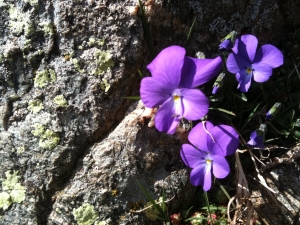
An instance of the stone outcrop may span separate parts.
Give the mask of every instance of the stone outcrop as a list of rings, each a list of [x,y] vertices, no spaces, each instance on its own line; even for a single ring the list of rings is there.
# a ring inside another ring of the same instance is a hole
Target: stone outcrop
[[[140,70],[143,75],[147,75],[146,66],[161,49],[173,44],[186,46],[188,55],[201,51],[209,57],[217,54],[219,41],[232,29],[257,35],[262,43],[279,44],[287,39],[287,32],[299,22],[300,6],[296,1],[281,1],[277,0],[263,1],[225,1],[183,0],[145,1],[145,11],[151,34],[150,49],[145,36],[141,20],[137,13],[138,9],[136,0],[0,0],[0,173],[2,180],[1,192],[8,206],[0,210],[1,217],[0,224],[81,224],[86,213],[91,224],[127,224],[131,223],[142,224],[150,223],[143,213],[129,212],[139,210],[147,201],[136,183],[137,178],[154,197],[165,188],[168,199],[174,198],[169,210],[174,211],[183,206],[187,207],[195,191],[188,181],[188,172],[179,157],[180,144],[178,138],[157,132],[154,127],[147,127],[147,121],[140,120],[144,109],[141,102],[134,102],[123,97],[139,95]],[[18,176],[18,189],[5,190],[4,180],[8,179],[7,173]],[[21,196],[24,187],[26,199],[12,197],[16,190]],[[194,17],[196,21],[190,39],[186,41]]]

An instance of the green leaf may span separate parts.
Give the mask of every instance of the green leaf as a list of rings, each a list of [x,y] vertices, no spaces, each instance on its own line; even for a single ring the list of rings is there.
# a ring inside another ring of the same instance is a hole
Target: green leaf
[[[232,94],[243,101],[245,101],[246,103],[247,99],[247,98],[245,94],[244,93],[240,93],[236,94],[237,93],[232,93]]]
[[[209,109],[211,110],[215,110],[220,111],[226,113],[230,115],[236,116],[233,112],[220,108],[214,108],[210,107]]]
[[[189,32],[187,36],[186,42],[188,42],[188,40],[189,40],[194,26],[196,19],[196,17],[195,17],[191,26],[189,30]]]
[[[249,116],[245,123],[241,129],[242,131],[245,127],[250,121],[254,116],[257,110],[261,103],[259,103],[254,109]]]
[[[210,102],[215,102],[222,101],[224,98],[224,96],[217,96],[219,97],[214,96],[210,96],[209,99]]]
[[[300,140],[300,132],[298,131],[293,131],[292,133],[294,138],[298,140],[299,142]]]
[[[142,77],[144,77],[144,76],[140,70],[138,70],[139,75]]]
[[[135,100],[139,100],[142,98],[139,96],[129,96],[125,97],[121,97],[125,99]]]

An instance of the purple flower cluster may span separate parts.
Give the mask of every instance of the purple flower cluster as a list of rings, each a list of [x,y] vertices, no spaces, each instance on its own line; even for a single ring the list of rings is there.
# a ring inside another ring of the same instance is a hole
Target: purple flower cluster
[[[209,101],[202,91],[197,87],[204,84],[216,76],[222,67],[222,61],[220,57],[213,59],[200,59],[189,57],[185,55],[185,49],[179,46],[171,46],[162,50],[152,62],[147,67],[152,76],[148,77],[142,79],[140,89],[141,98],[145,106],[151,108],[159,107],[154,119],[155,126],[159,131],[174,134],[182,118],[189,120],[200,120],[208,113]],[[195,126],[190,132],[188,136],[189,144],[183,144],[180,153],[182,159],[186,166],[192,168],[190,176],[190,181],[193,185],[197,186],[201,185],[206,192],[212,187],[212,174],[217,178],[224,178],[230,173],[230,167],[225,157],[235,153],[239,144],[239,137],[236,131],[233,127],[226,125],[214,125],[208,121],[203,121]],[[277,48],[271,45],[267,44],[257,49],[258,42],[256,37],[252,35],[244,35],[236,39],[237,32],[233,32],[224,38],[220,46],[223,50],[232,50],[228,57],[226,64],[229,72],[236,74],[236,78],[239,83],[237,88],[243,92],[247,92],[251,84],[252,78],[257,82],[266,82],[272,74],[273,69],[283,64],[283,55]],[[264,148],[264,135],[267,128],[263,123],[260,128],[251,133],[248,145],[261,148]],[[221,73],[213,86],[212,94],[216,94],[223,85],[225,79],[225,73]],[[271,110],[270,115],[276,113]]]
[[[211,171],[216,178],[225,178],[229,174],[230,168],[228,163],[225,157],[229,155],[234,154],[237,149],[239,144],[239,140],[238,135],[235,130],[231,127],[226,125],[219,125],[215,126],[210,122],[206,121],[198,124],[193,128],[189,134],[188,139],[191,144],[183,144],[181,150],[181,157],[185,164],[192,169],[190,177],[190,180],[193,185],[197,186],[201,185],[206,192],[211,188],[212,180],[212,176]]]
[[[236,78],[239,83],[237,88],[242,92],[247,92],[251,84],[252,78],[257,82],[261,83],[268,80],[272,74],[272,69],[278,67],[283,64],[283,56],[280,50],[278,50],[275,46],[268,44],[264,45],[257,49],[258,41],[256,37],[252,35],[244,35],[237,39],[236,39],[234,47],[232,49],[233,53],[229,55],[226,63],[228,71],[234,74],[236,74]]]
[[[185,56],[185,49],[178,46],[171,46],[161,51],[157,56],[147,67],[153,76],[151,77],[142,78],[140,90],[141,98],[145,106],[152,108],[160,106],[155,117],[155,125],[158,130],[164,132],[171,134],[175,133],[177,126],[182,118],[189,120],[199,120],[207,114],[209,105],[208,98],[198,89],[194,88],[205,83],[215,77],[222,67],[222,61],[220,57],[213,59],[198,59]]]

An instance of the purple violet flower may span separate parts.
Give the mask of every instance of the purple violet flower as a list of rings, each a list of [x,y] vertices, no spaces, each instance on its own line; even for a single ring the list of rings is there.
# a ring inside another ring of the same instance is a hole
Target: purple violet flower
[[[251,84],[252,75],[254,79],[258,83],[264,82],[268,80],[272,74],[272,69],[278,67],[283,64],[283,55],[279,49],[272,45],[268,44],[264,45],[257,49],[258,41],[256,37],[252,35],[244,35],[237,39],[232,50],[234,52],[229,55],[226,63],[228,71],[234,74],[236,74],[236,78],[239,83],[238,88],[241,92],[247,92]]]
[[[222,61],[220,57],[213,59],[198,59],[185,56],[185,49],[179,46],[170,46],[170,47],[163,49],[151,63],[146,68],[151,72],[152,77],[143,78],[141,82],[140,92],[142,101],[146,107],[152,108],[160,106],[157,112],[154,120],[156,128],[161,131],[171,134],[175,133],[177,125],[179,124],[181,118],[185,118],[188,120],[198,120],[207,114],[209,105],[209,99],[198,89],[192,89],[205,83],[214,77],[215,77],[222,67]]]
[[[225,157],[229,155],[234,154],[238,147],[239,143],[239,138],[234,128],[226,125],[220,125],[214,126],[210,121],[200,123],[193,128],[189,134],[188,139],[191,144],[183,144],[181,150],[181,157],[184,162],[188,167],[193,168],[190,175],[190,181],[193,185],[197,186],[201,185],[206,192],[211,188],[212,180],[211,170],[216,178],[224,178],[230,173],[230,168],[228,163]]]
[[[264,148],[265,134],[267,128],[266,124],[261,124],[259,128],[250,134],[250,140],[247,144],[251,146],[260,148]]]

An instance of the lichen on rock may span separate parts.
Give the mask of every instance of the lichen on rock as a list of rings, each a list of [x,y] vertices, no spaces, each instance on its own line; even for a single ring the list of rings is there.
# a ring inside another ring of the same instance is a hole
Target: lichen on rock
[[[114,65],[114,61],[112,59],[112,55],[110,53],[97,49],[94,54],[94,58],[95,58],[97,63],[97,67],[95,71],[93,71],[93,74],[96,75],[102,75],[107,71],[111,69]]]
[[[49,70],[45,69],[47,70],[39,71],[37,72],[35,77],[34,80],[34,86],[37,87],[43,88],[47,86],[48,84],[52,84],[55,83],[56,79],[56,74],[54,70],[50,69]]]
[[[29,101],[27,109],[34,113],[38,113],[39,112],[43,109],[44,109],[44,107],[42,101],[38,99],[34,100],[31,100]]]
[[[93,206],[89,204],[86,203],[84,204],[78,208],[77,209],[73,209],[73,214],[75,218],[76,222],[77,220],[78,225],[92,225],[95,221],[98,216],[97,212],[95,211]]]
[[[8,170],[5,174],[7,179],[2,182],[2,189],[5,191],[0,193],[0,207],[4,210],[8,209],[9,206],[13,203],[20,203],[25,200],[25,188],[19,183],[20,177],[19,175],[18,177],[18,173],[16,170],[12,175]]]
[[[59,144],[60,139],[59,135],[51,130],[47,129],[40,137],[39,143],[39,147],[46,149],[52,150],[53,149]]]
[[[45,129],[45,128],[42,124],[38,123],[35,123],[34,126],[34,130],[31,131],[31,132],[34,136],[38,136],[37,137],[42,135],[44,133]]]
[[[63,95],[57,95],[53,100],[53,102],[61,107],[67,107],[67,101],[64,97]]]

